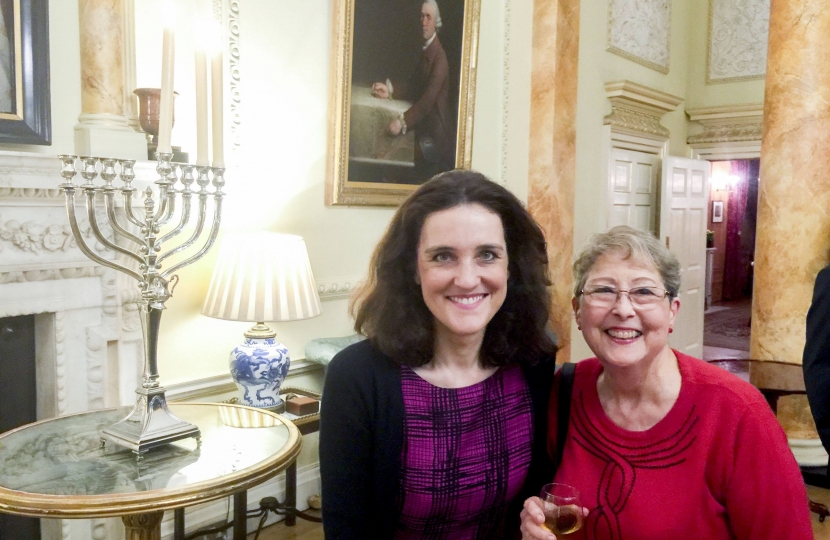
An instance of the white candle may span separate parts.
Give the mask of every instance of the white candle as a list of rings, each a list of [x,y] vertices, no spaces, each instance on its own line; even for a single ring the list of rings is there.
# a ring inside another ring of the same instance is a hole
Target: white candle
[[[221,46],[217,46],[212,59],[211,68],[211,77],[212,85],[211,90],[212,96],[212,124],[213,146],[213,166],[225,168],[223,141],[223,56]]]
[[[157,151],[161,153],[172,153],[171,134],[173,122],[174,76],[175,44],[175,37],[173,29],[173,16],[171,12],[166,18],[166,23],[163,32],[162,70],[160,100],[159,137]],[[168,4],[166,8],[172,11],[172,6]]]
[[[197,139],[196,166],[209,166],[208,153],[208,105],[207,66],[206,53],[204,48],[197,48],[195,54],[196,111]]]

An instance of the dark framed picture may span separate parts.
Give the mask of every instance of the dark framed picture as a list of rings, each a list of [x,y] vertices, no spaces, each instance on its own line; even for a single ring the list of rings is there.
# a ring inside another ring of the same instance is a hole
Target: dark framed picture
[[[723,213],[724,205],[723,201],[712,201],[712,223],[718,223],[723,221]]]
[[[455,168],[469,168],[471,161],[473,112],[480,0],[332,0],[334,20],[329,144],[326,203],[336,205],[397,205],[419,185],[437,173]]]
[[[0,88],[0,142],[10,143],[51,145],[51,114],[50,109],[48,0],[0,0]]]

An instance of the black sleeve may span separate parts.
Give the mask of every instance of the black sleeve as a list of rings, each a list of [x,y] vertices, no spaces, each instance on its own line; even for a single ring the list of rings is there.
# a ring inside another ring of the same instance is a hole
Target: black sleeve
[[[830,266],[820,271],[816,279],[811,306],[807,314],[806,327],[806,340],[803,358],[803,369],[806,389],[809,402],[823,446],[830,451]]]
[[[552,462],[547,452],[548,432],[548,413],[549,401],[556,368],[555,357],[550,357],[531,367],[525,368],[525,376],[530,390],[533,409],[533,418],[534,432],[532,446],[531,462],[527,477],[518,496],[508,506],[508,511],[505,522],[505,539],[518,539],[522,537],[519,529],[521,512],[526,499],[539,494],[543,485],[553,481],[554,470]]]
[[[319,441],[319,452],[323,507],[323,524],[326,540],[353,539],[363,539],[374,518],[371,511],[373,504],[373,466],[372,407],[366,386],[370,377],[359,368],[365,363],[354,357],[353,350],[347,348],[333,358],[327,368],[321,406]]]

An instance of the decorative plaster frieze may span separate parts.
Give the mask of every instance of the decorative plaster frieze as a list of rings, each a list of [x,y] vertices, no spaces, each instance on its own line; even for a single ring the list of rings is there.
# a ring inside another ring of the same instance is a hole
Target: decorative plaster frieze
[[[711,125],[705,126],[704,132],[699,134],[688,137],[687,142],[691,145],[706,143],[737,142],[754,141],[760,141],[762,134],[762,122],[752,124]]]
[[[21,199],[44,200],[51,200],[63,202],[64,196],[62,190],[55,188],[28,188],[6,187],[0,186],[0,199]]]
[[[240,61],[240,27],[239,16],[240,4],[239,0],[231,0],[229,4],[228,19],[229,43],[230,106],[231,151],[236,155],[241,145],[241,84]]]
[[[107,533],[106,520],[100,518],[90,520],[91,533],[92,540],[107,540]]]
[[[732,106],[725,106],[686,110],[687,114],[692,122],[698,122],[703,125],[703,132],[687,137],[687,143],[694,148],[702,147],[717,143],[727,143],[752,141],[760,143],[762,135],[763,117],[763,103]]]
[[[604,118],[604,125],[610,125],[614,132],[632,133],[654,139],[665,140],[669,138],[669,130],[660,123],[661,118],[668,112],[675,110],[683,100],[679,97],[629,81],[623,80],[605,84],[606,95],[612,106],[612,112]]]
[[[670,65],[671,0],[609,0],[608,17],[608,45],[607,50],[662,73],[668,73]]]
[[[630,131],[648,135],[653,135],[661,138],[668,139],[670,134],[669,130],[660,124],[660,117],[632,110],[616,107],[612,107],[612,112],[604,118],[604,124],[609,125],[616,129]]]
[[[214,19],[227,28],[228,44],[227,42],[228,59],[230,115],[230,138],[232,154],[237,155],[241,144],[241,78],[240,61],[241,57],[240,50],[240,0],[213,0],[212,7]],[[227,12],[227,18],[223,14]]]
[[[87,356],[86,354],[87,394],[88,410],[102,409],[105,405],[105,390],[104,386],[105,380],[105,362],[107,349],[106,345],[107,341],[102,333],[102,327],[91,327],[86,329],[86,340]]]
[[[348,277],[346,278],[335,278],[320,280],[316,281],[318,293],[322,301],[329,301],[349,298],[351,295],[362,282],[363,277]]]
[[[122,306],[121,317],[122,330],[126,332],[134,332],[140,328],[140,315],[138,303],[141,295],[137,287],[128,288],[120,288],[121,306]]]
[[[66,365],[65,340],[66,336],[65,321],[65,313],[61,311],[55,313],[55,336],[56,358],[56,375],[57,409],[58,415],[66,414],[67,408]]]
[[[35,219],[22,222],[16,219],[4,220],[0,214],[0,252],[7,248],[19,251],[37,254],[62,251],[67,252],[78,249],[69,224],[64,221],[57,223],[50,223]],[[105,212],[102,208],[96,208],[96,215],[99,227],[107,239],[112,240],[112,230],[108,222]],[[88,220],[81,218],[78,222],[78,226],[82,235],[87,238],[93,238],[92,231]],[[101,243],[96,240],[91,243],[91,247],[100,253],[108,251]]]
[[[37,266],[17,266],[11,269],[4,269],[0,268],[0,285],[8,283],[17,283],[34,282],[64,279],[71,279],[89,277],[94,277],[103,275],[104,267],[88,264],[83,265],[75,264],[70,264],[67,266],[62,265],[45,267]]]
[[[707,83],[716,83],[763,78],[766,71],[767,50],[769,31],[770,0],[710,0],[707,62]]]

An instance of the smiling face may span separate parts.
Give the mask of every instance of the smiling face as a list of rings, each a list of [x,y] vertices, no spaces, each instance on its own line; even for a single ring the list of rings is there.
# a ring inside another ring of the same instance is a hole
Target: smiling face
[[[503,304],[506,296],[508,273],[508,254],[502,222],[497,214],[478,204],[465,204],[430,214],[423,225],[417,250],[417,280],[420,284],[424,301],[435,319],[438,337],[483,337],[487,325]]]
[[[638,307],[633,306],[627,295],[621,294],[611,307],[596,307],[582,295],[573,299],[573,305],[577,321],[588,345],[600,361],[606,365],[625,367],[643,360],[651,360],[668,348],[667,341],[669,330],[674,323],[680,305],[679,300],[668,297],[653,305]],[[600,286],[611,286],[618,290],[628,290],[632,288],[648,286],[666,288],[653,263],[634,256],[626,258],[617,253],[606,253],[597,258],[586,279],[584,289],[590,290]]]
[[[421,15],[422,35],[424,40],[429,40],[436,32],[436,14],[434,6],[430,4],[424,3],[421,9]]]

